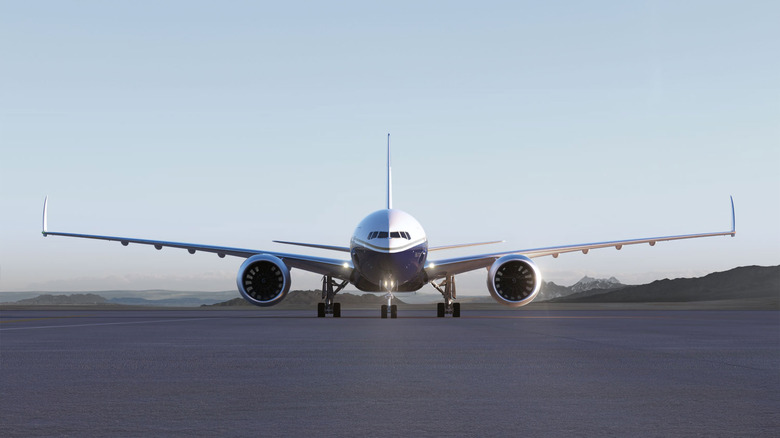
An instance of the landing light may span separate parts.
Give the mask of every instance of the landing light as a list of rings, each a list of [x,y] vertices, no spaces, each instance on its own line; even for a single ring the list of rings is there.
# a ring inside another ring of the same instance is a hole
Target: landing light
[[[346,262],[344,262],[342,266],[345,268],[348,268],[349,266],[350,265]]]
[[[435,262],[434,264],[433,262],[429,264],[428,267],[429,269],[433,269],[435,266]]]

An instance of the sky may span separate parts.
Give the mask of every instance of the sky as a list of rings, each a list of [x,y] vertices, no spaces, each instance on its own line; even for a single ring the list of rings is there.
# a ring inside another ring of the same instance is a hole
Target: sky
[[[391,132],[395,207],[410,213],[424,226],[431,246],[504,239],[504,244],[434,254],[443,257],[574,243],[729,230],[731,194],[736,204],[737,236],[597,250],[536,259],[545,280],[569,286],[585,275],[638,284],[663,278],[692,277],[744,265],[780,265],[780,4],[773,1],[332,2],[192,1],[1,1],[0,14],[0,291],[77,291],[131,289],[231,290],[242,259],[109,242],[40,236],[43,198],[49,196],[49,230],[190,242],[339,257],[344,254],[274,244],[275,239],[346,246],[359,220],[385,205],[385,138]],[[460,294],[487,295],[484,270],[458,277]],[[293,289],[318,288],[320,276],[293,270]]]

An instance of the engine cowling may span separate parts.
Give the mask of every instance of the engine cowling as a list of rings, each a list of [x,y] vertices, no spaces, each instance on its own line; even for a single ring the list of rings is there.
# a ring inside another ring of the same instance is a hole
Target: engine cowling
[[[520,255],[507,255],[496,260],[490,268],[487,279],[487,284],[491,295],[497,302],[510,307],[519,307],[530,303],[536,296],[540,289],[542,281],[541,273],[535,264],[528,257]]]
[[[282,260],[274,256],[264,254],[251,256],[240,266],[237,277],[237,286],[244,299],[255,305],[265,307],[277,304],[285,297],[290,288],[291,279],[289,269]]]

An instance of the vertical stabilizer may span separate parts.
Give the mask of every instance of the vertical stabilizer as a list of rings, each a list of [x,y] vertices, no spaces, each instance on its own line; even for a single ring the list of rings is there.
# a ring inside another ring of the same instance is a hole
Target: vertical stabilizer
[[[387,202],[386,209],[392,209],[392,180],[391,171],[390,148],[390,135],[388,132],[387,139]]]

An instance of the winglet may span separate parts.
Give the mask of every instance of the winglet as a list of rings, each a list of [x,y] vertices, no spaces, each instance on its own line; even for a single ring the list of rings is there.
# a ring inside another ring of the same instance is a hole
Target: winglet
[[[734,205],[733,196],[730,196],[731,203],[732,217],[732,221],[731,236],[734,237],[736,232],[735,225],[735,210]]]
[[[387,204],[386,209],[392,209],[392,182],[391,171],[390,148],[390,135],[388,132],[387,139]]]
[[[43,210],[42,227],[42,234],[45,238],[47,235],[47,210],[48,196],[45,197],[45,198]]]

